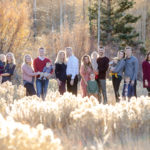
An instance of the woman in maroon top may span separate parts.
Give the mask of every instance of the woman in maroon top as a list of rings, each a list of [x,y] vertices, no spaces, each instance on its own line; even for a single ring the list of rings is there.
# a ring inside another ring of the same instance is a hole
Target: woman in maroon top
[[[148,95],[150,98],[150,52],[149,52],[146,57],[146,60],[142,63],[143,73],[143,85],[145,89],[146,87],[148,91]]]

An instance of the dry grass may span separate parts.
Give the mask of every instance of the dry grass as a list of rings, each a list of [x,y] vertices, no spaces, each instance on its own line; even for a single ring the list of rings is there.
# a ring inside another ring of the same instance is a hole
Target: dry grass
[[[53,149],[76,150],[116,150],[147,150],[150,145],[150,98],[142,96],[137,99],[133,98],[131,102],[122,101],[118,104],[114,103],[113,95],[108,95],[110,105],[99,105],[97,100],[93,97],[83,99],[79,94],[77,98],[68,93],[62,96],[57,92],[56,80],[50,80],[50,88],[45,102],[35,96],[31,97],[24,97],[20,92],[20,90],[16,92],[18,98],[15,100],[14,96],[9,99],[5,94],[6,86],[7,84],[7,94],[13,95],[15,88],[13,85],[8,86],[9,82],[2,86],[0,91],[2,96],[0,103],[0,111],[4,117],[9,119],[5,120],[1,115],[0,118],[0,139],[0,149],[5,150],[9,149],[13,150],[17,149],[22,150],[31,150],[39,149],[44,150],[49,148]],[[107,81],[107,89],[109,93],[112,93],[112,87],[110,81]],[[145,91],[141,91],[141,84],[139,81],[138,92],[145,93]]]

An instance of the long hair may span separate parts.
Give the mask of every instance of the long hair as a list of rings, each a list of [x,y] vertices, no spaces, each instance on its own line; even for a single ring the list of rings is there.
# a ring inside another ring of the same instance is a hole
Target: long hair
[[[119,50],[121,51],[118,51],[117,57],[120,57],[118,56],[120,52],[123,53],[123,58],[122,59],[126,58],[125,57],[125,51],[123,50]]]
[[[6,61],[7,65],[8,63],[7,57],[10,56],[11,58],[11,67],[16,64],[15,58],[13,53],[10,52],[6,54]]]
[[[149,51],[146,56],[146,61],[149,61],[148,56],[149,58],[150,53]]]
[[[82,64],[84,67],[85,73],[87,70],[89,66],[92,70],[93,70],[90,57],[89,55],[84,55],[82,58]],[[89,60],[88,64],[85,63],[85,60],[86,56]]]
[[[66,63],[66,56],[65,52],[62,50],[60,50],[57,55],[55,62],[56,63],[62,64],[62,63]],[[62,62],[61,57],[60,57],[62,53],[65,55],[65,57],[63,61],[64,62]]]
[[[30,65],[32,69],[33,67],[33,61],[31,55],[28,54],[24,56],[22,67],[25,63],[26,64],[28,65],[26,61],[26,57],[30,57],[31,59],[31,64]]]

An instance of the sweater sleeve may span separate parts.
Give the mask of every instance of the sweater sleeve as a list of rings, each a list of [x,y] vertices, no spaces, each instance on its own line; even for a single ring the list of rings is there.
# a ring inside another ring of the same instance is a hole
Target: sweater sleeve
[[[22,72],[28,74],[26,75],[33,77],[31,76],[36,76],[36,73],[32,72],[34,73],[29,72],[29,70],[24,66],[22,66]]]
[[[99,89],[97,81],[96,82],[96,89],[97,89],[96,91],[98,94],[99,90]]]
[[[90,93],[89,82],[88,80],[87,85],[87,92]]]
[[[138,72],[138,66],[139,68],[138,64],[139,66],[138,61],[135,57],[134,64],[134,74],[132,79],[134,82],[137,78]]]
[[[55,67],[55,73],[56,79],[59,79],[59,66],[56,62]]]
[[[37,72],[38,72],[37,65],[37,59],[34,59],[33,63],[34,71]]]
[[[146,65],[146,63],[145,60],[142,64],[143,74],[143,78],[144,80],[148,80],[148,75],[147,70],[148,72]]]
[[[120,64],[117,66],[116,67],[114,71],[112,72],[117,73],[119,72],[119,71],[125,67],[125,61],[123,60],[121,60]]]

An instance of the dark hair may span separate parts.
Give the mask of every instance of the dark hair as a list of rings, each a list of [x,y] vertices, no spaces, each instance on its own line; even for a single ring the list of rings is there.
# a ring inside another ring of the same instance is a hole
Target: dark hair
[[[125,50],[128,49],[130,49],[132,52],[132,47],[128,46],[127,47],[126,45]]]
[[[39,50],[44,50],[44,47],[40,47]]]
[[[125,53],[122,49],[121,51],[120,49],[119,54],[120,52],[123,53],[123,58],[125,58]]]
[[[148,58],[150,54],[150,52],[148,52],[146,56],[146,61],[149,61]]]
[[[103,46],[99,46],[99,49],[105,49],[105,47]]]

